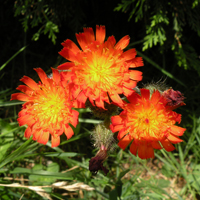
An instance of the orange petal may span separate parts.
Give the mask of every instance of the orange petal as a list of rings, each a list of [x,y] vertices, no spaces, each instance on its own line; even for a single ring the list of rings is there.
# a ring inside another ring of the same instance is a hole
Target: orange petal
[[[36,71],[41,80],[44,85],[49,86],[48,78],[45,72],[40,68],[35,68],[34,70]]]
[[[118,104],[121,105],[123,104],[123,102],[119,95],[115,93],[110,94],[109,92],[109,95],[111,99],[113,102]]]
[[[119,141],[125,136],[126,136],[129,131],[128,128],[122,128],[124,129],[120,130],[117,136],[117,138]],[[132,140],[131,138],[130,140]]]
[[[60,126],[60,129],[56,131],[56,134],[55,135],[59,136],[63,134],[64,130],[64,126]],[[52,133],[55,131],[51,132]]]
[[[113,36],[109,36],[107,40],[104,44],[104,47],[109,49],[110,51],[111,52],[116,42],[115,37]]]
[[[64,126],[64,130],[66,131],[64,131],[67,138],[68,139],[70,139],[74,134],[74,133],[71,127],[67,124]]]
[[[155,149],[162,149],[162,148],[159,142],[158,141],[155,141],[151,142],[152,147]]]
[[[133,155],[137,156],[138,146],[139,145],[136,145],[134,141],[133,141],[130,147],[130,151]]]
[[[57,69],[62,70],[66,70],[70,69],[70,68],[75,66],[75,64],[71,62],[67,62],[65,63],[64,63],[58,66]]]
[[[19,90],[24,93],[28,95],[31,95],[33,92],[33,90],[29,87],[25,85],[20,85],[15,89]]]
[[[95,98],[95,102],[96,106],[105,110],[106,110],[104,106],[104,102],[101,97],[100,95],[96,100]]]
[[[85,33],[78,33],[80,34],[76,34],[76,37],[79,44],[82,50],[85,51],[87,47],[88,43],[86,37],[85,38]]]
[[[179,143],[184,141],[182,140],[178,137],[174,136],[173,134],[169,134],[167,137],[169,141],[173,143],[174,144]]]
[[[146,89],[142,89],[140,90],[142,98],[143,98],[147,100],[149,100],[150,96],[150,91]]]
[[[147,148],[146,144],[139,144],[138,147],[138,156],[142,159],[147,159]]]
[[[154,92],[153,93],[151,99],[151,103],[155,105],[157,104],[160,99],[161,95],[159,91],[157,90]]]
[[[181,136],[182,136],[186,129],[181,127],[179,127],[175,125],[171,125],[170,128],[170,132],[174,134],[174,135]]]
[[[112,116],[111,119],[112,124],[115,125],[122,124],[122,120],[124,119],[120,118],[122,117],[118,115],[116,116]]]
[[[31,127],[35,122],[35,121],[32,116],[28,115],[24,115],[24,116],[19,117],[17,120],[19,124],[19,126],[22,126],[26,124]]]
[[[137,100],[141,98],[139,94],[135,92],[134,92],[129,96],[127,97],[128,101],[132,104],[134,105],[139,101]]]
[[[127,135],[121,139],[118,144],[118,145],[121,149],[125,150],[125,149],[129,144],[131,141],[130,137],[128,136],[130,135]]]
[[[49,132],[43,132],[43,130],[39,137],[37,141],[39,143],[46,145],[47,141],[48,143],[49,137]]]
[[[123,87],[123,94],[127,97],[133,94],[131,93],[134,93],[134,90],[129,88]],[[136,82],[135,83],[136,85]]]
[[[122,54],[122,56],[125,60],[129,60],[133,59],[136,55],[137,54],[135,49],[132,49],[128,50]]]
[[[31,89],[35,90],[39,90],[38,84],[32,79],[26,76],[23,76],[23,78],[19,80],[21,81],[31,88]]]
[[[121,37],[120,41],[115,45],[115,49],[121,49],[122,50],[128,46],[130,39],[131,38],[127,35],[128,36],[124,36],[122,39]]]
[[[147,146],[146,159],[150,158],[154,158],[154,150],[152,146],[150,145]]]
[[[77,98],[77,100],[83,104],[84,105],[87,99],[87,98],[84,93],[83,91],[81,92],[80,92]]]
[[[100,41],[98,42],[103,43],[104,42],[106,33],[105,32],[105,26],[100,26],[96,25],[96,41]]]
[[[37,130],[33,132],[33,138],[32,139],[36,141],[37,141],[40,136],[40,135],[42,131],[43,130]]]
[[[53,80],[56,82],[57,86],[60,82],[60,78],[61,78],[58,70],[53,68],[51,68],[52,70],[53,76]]]
[[[74,96],[75,100],[81,91],[81,88],[79,86],[75,85],[76,86],[72,85],[73,86],[75,87],[69,89],[72,91],[73,98]],[[71,88],[71,85],[70,86]]]
[[[138,156],[142,159],[154,158],[154,150],[150,143],[143,141],[142,143],[138,145]]]
[[[111,130],[112,130],[113,133],[119,131],[124,128],[124,124],[121,124],[113,126]]]
[[[92,96],[88,96],[89,99],[92,105],[95,107],[94,101]]]
[[[164,149],[169,152],[175,150],[175,148],[167,138],[166,140],[160,141]]]
[[[85,108],[85,103],[83,103],[79,101],[77,99],[73,101],[73,107],[76,108]]]
[[[30,98],[27,94],[19,93],[15,93],[11,95],[11,100],[15,100],[24,101],[29,101],[29,97]]]
[[[25,137],[29,139],[32,134],[31,128],[29,127],[27,127],[26,131],[25,129],[24,137]]]
[[[65,47],[58,53],[66,59],[70,61],[71,61],[75,62],[73,61],[77,62],[77,59],[75,53],[74,55],[74,51],[73,53],[70,49],[68,49]]]
[[[141,81],[142,79],[142,72],[137,70],[130,70],[129,75],[130,75],[130,79],[138,81]]]
[[[62,43],[61,44],[65,47],[69,49],[74,53],[77,54],[79,51],[80,53],[80,50],[76,44],[69,39],[68,39]]]
[[[133,59],[129,61],[131,62],[129,67],[132,68],[139,67],[144,65],[142,58],[143,57],[136,57]]]
[[[117,94],[121,94],[125,91],[123,91],[123,87],[122,86],[117,86],[115,89],[115,91]],[[118,84],[116,80],[115,85],[117,85]]]
[[[56,136],[51,135],[51,147],[54,148],[52,147],[57,147],[60,143],[60,136],[54,135]]]
[[[136,87],[137,83],[136,81],[130,80],[123,83],[123,85],[127,88],[131,88],[131,89]]]
[[[72,110],[72,114],[73,116],[70,121],[70,122],[75,128],[77,126],[78,122],[78,120],[79,112],[75,110]]]
[[[175,120],[180,124],[181,122],[181,114],[176,113],[175,119],[176,118]],[[186,129],[185,128],[185,130],[186,130]]]
[[[94,33],[92,28],[83,28],[85,36],[86,40],[87,38],[87,43],[89,44],[93,42],[95,40]]]
[[[22,109],[18,114],[18,117],[23,117],[21,116],[27,115],[27,110],[26,109]]]

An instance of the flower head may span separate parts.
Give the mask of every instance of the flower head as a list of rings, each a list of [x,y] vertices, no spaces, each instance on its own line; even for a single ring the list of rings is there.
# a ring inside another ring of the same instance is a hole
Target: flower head
[[[18,115],[19,116],[18,121],[20,126],[27,124],[26,125],[28,126],[25,132],[25,137],[28,138],[33,134],[33,140],[37,140],[37,142],[44,144],[48,143],[50,133],[51,137],[52,147],[57,147],[60,143],[60,136],[64,132],[68,139],[72,137],[73,131],[69,124],[76,126],[78,122],[78,117],[79,113],[73,109],[72,111],[73,103],[70,98],[69,88],[66,85],[65,88],[62,84],[61,79],[59,72],[55,69],[52,69],[53,74],[52,78],[48,78],[44,71],[40,68],[34,69],[38,74],[42,82],[37,83],[29,77],[25,76],[20,80],[27,85],[20,85],[17,89],[24,93],[18,93],[12,94],[11,100],[15,100],[26,101],[23,105],[21,110]]]
[[[183,141],[177,136],[182,136],[186,129],[179,127],[175,125],[176,122],[181,123],[181,115],[176,113],[177,112],[172,111],[172,107],[168,106],[166,99],[162,96],[158,90],[154,92],[150,99],[150,91],[146,89],[141,89],[141,95],[134,93],[128,98],[130,103],[125,103],[122,113],[120,115],[111,117],[112,124],[111,125],[111,130],[114,132],[119,131],[118,136],[119,143],[118,144],[120,148],[124,149],[132,142],[130,146],[130,152],[135,155],[139,154],[138,155],[141,159],[154,158],[154,149],[159,149],[163,148],[167,151],[171,151],[176,148],[172,145]]]
[[[130,40],[129,36],[124,36],[117,44],[114,36],[108,37],[107,41],[104,42],[105,38],[105,26],[96,26],[96,34],[95,36],[92,28],[85,28],[83,33],[76,34],[76,38],[81,48],[80,50],[69,38],[61,44],[65,47],[59,53],[65,58],[70,61],[59,66],[58,69],[68,71],[62,73],[65,80],[69,80],[73,93],[73,97],[82,102],[85,103],[88,97],[92,105],[95,101],[96,106],[104,108],[104,102],[110,103],[110,98],[114,103],[123,104],[119,94],[123,94],[126,96],[130,96],[134,91],[132,90],[142,78],[142,72],[130,69],[144,65],[141,57],[136,57],[136,49],[131,49],[125,52],[123,51],[128,45]]]

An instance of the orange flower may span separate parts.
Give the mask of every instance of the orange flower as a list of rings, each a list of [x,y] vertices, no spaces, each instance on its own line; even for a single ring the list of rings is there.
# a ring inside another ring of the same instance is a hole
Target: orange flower
[[[63,87],[58,70],[52,69],[53,74],[52,78],[48,78],[44,71],[40,68],[34,69],[38,74],[41,80],[38,84],[33,80],[25,75],[21,80],[21,81],[27,85],[20,85],[17,89],[24,93],[18,93],[12,94],[11,100],[27,101],[23,104],[22,109],[19,113],[18,121],[20,126],[27,124],[26,125],[28,126],[25,132],[25,137],[29,139],[32,134],[33,136],[33,140],[37,140],[37,142],[44,144],[48,143],[49,138],[49,134],[51,134],[52,147],[57,147],[60,143],[60,136],[64,132],[68,140],[74,134],[72,129],[69,125],[69,123],[75,127],[78,122],[78,117],[79,113],[71,108],[73,105],[70,99],[69,88]]]
[[[128,99],[130,103],[125,103],[122,109],[124,109],[120,115],[111,117],[112,124],[111,125],[111,130],[114,132],[119,131],[118,136],[119,141],[118,146],[124,150],[128,145],[132,141],[130,148],[130,152],[135,155],[138,155],[141,159],[154,158],[154,149],[161,149],[162,147],[167,151],[172,151],[176,148],[172,145],[183,141],[177,136],[182,136],[186,129],[179,127],[175,125],[176,122],[181,123],[181,115],[173,111],[171,107],[168,106],[165,98],[160,94],[158,90],[153,93],[151,97],[149,90],[145,89],[141,89],[141,97],[138,93],[133,93]]]
[[[65,58],[70,61],[63,64],[58,67],[59,70],[67,70],[67,72],[63,72],[62,74],[65,80],[69,80],[73,94],[73,97],[85,104],[87,97],[94,106],[94,100],[97,107],[104,108],[104,101],[110,103],[109,97],[114,103],[123,104],[119,94],[123,94],[126,96],[130,96],[133,92],[132,88],[134,88],[138,81],[142,80],[142,72],[130,69],[144,65],[141,57],[135,57],[137,53],[135,49],[131,49],[125,52],[122,51],[128,46],[130,40],[129,36],[125,36],[116,44],[115,36],[108,37],[107,41],[104,42],[105,38],[105,26],[96,26],[96,36],[95,36],[92,28],[84,28],[84,32],[76,35],[77,40],[81,48],[81,50],[69,39],[62,43],[64,47],[59,53]]]

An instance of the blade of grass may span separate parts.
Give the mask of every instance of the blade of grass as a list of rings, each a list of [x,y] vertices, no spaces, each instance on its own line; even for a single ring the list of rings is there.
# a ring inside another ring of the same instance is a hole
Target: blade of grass
[[[15,100],[8,102],[4,102],[0,103],[0,107],[4,107],[11,106],[20,105],[26,102],[18,101],[13,101]]]
[[[98,124],[103,122],[103,120],[87,119],[81,118],[79,118],[79,122],[85,123]]]
[[[186,167],[184,160],[183,152],[180,144],[178,144],[179,156],[181,164],[180,167],[181,168],[180,171],[181,172],[183,173],[181,174],[185,179],[187,183],[187,186],[190,192],[195,199],[195,195],[193,190],[192,189],[188,179],[188,175]]]
[[[23,47],[18,51],[9,59],[0,67],[0,71],[3,70],[6,65],[14,58],[26,48],[26,46]]]
[[[137,51],[137,54],[142,57],[149,63],[153,66],[157,68],[159,70],[164,74],[170,78],[174,80],[178,83],[185,87],[187,87],[183,82],[173,76],[172,74],[165,70],[152,60],[148,57],[141,53],[142,52]]]
[[[28,151],[27,150],[30,148],[30,144],[32,141],[32,137],[24,143],[17,149],[8,156],[4,161],[0,163],[0,169],[4,166],[10,162],[11,162],[17,159],[18,157],[19,156],[24,153]]]
[[[167,161],[170,159],[167,159],[167,160],[160,156],[156,153],[155,152],[155,156],[160,160],[171,169],[176,171],[177,173],[177,171],[176,167],[169,162]]]

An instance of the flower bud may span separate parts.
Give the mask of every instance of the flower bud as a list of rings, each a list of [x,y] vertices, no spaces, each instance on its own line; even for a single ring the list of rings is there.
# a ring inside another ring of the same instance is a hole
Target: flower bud
[[[98,171],[99,170],[103,170],[106,176],[109,170],[107,169],[103,166],[103,162],[107,159],[108,155],[108,153],[114,149],[115,143],[115,139],[113,138],[113,134],[111,130],[105,127],[106,126],[102,124],[98,124],[95,128],[94,132],[93,130],[92,138],[94,142],[94,146],[98,149],[98,151],[95,157],[92,158],[89,162],[89,169],[90,171],[95,173],[95,175]]]
[[[171,88],[163,92],[162,96],[166,99],[167,103],[167,105],[171,108],[169,109],[174,109],[184,105],[186,104],[183,101],[185,98],[181,92],[179,91],[175,91]]]
[[[143,88],[144,88],[149,90],[151,95],[152,95],[154,91],[158,90],[161,94],[166,90],[170,88],[166,86],[168,85],[165,84],[165,80],[163,81],[161,80],[155,83],[153,82],[146,84],[145,84]]]

